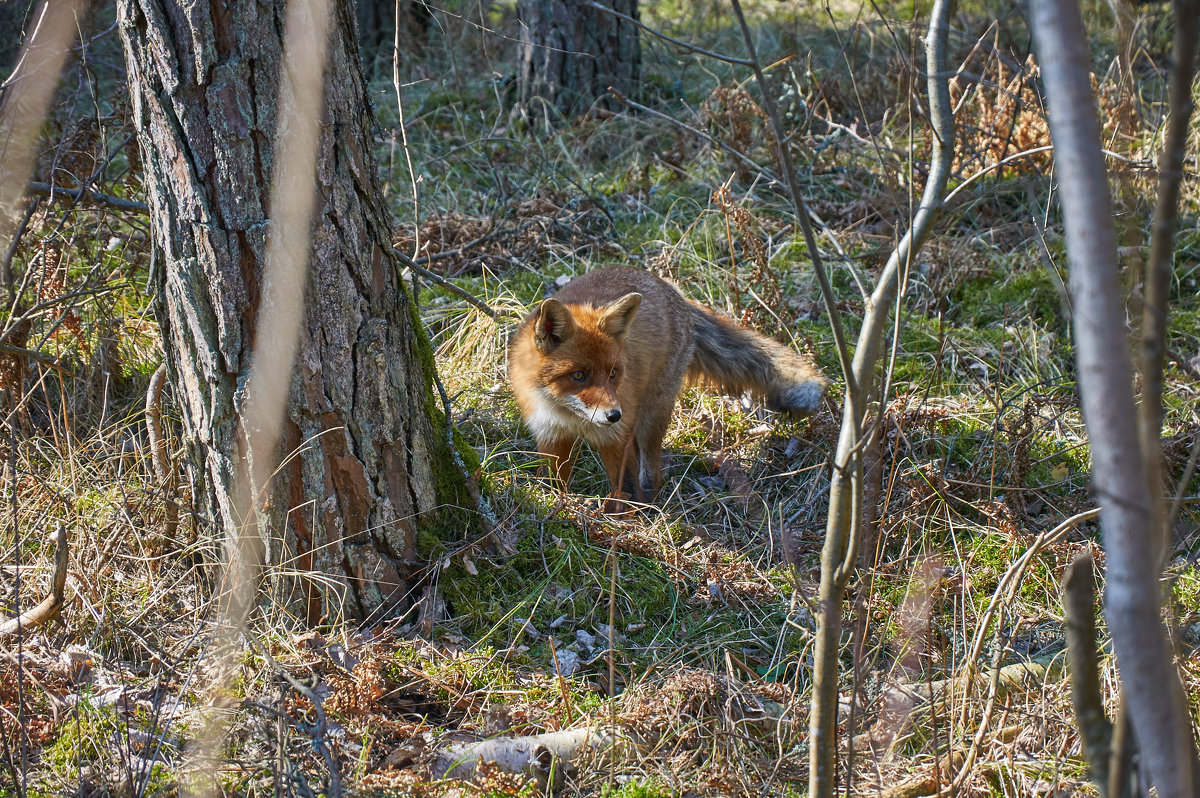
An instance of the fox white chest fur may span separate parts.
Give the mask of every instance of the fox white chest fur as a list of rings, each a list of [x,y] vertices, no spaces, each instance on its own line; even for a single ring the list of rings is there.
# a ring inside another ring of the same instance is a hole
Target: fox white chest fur
[[[593,446],[606,445],[617,439],[623,442],[627,437],[630,430],[626,418],[614,423],[607,422],[595,408],[590,408],[574,394],[567,394],[557,398],[547,390],[538,387],[531,395],[525,417],[526,423],[537,441],[567,438],[573,441],[581,438]]]

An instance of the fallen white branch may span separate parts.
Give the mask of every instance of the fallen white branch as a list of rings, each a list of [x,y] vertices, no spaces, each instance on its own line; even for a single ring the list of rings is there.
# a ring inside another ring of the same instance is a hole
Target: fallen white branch
[[[582,727],[576,729],[552,732],[529,736],[493,738],[477,742],[452,744],[436,754],[432,767],[434,778],[470,779],[474,775],[480,762],[493,762],[502,770],[512,773],[523,773],[534,778],[542,785],[552,784],[558,774],[571,767],[576,758],[586,749],[598,752],[613,749],[620,744],[622,738],[610,730],[593,727]]]

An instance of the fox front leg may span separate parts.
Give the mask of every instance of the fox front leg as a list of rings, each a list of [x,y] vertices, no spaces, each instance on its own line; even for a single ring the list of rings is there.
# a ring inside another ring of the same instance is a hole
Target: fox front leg
[[[545,457],[547,467],[556,487],[564,493],[568,491],[575,458],[575,441],[570,439],[559,439],[550,441],[538,441],[538,452]]]
[[[624,441],[597,448],[606,470],[610,485],[610,498],[605,504],[605,511],[612,514],[620,514],[632,510],[623,499],[642,499],[637,488],[637,466],[638,458],[637,447],[631,435]]]

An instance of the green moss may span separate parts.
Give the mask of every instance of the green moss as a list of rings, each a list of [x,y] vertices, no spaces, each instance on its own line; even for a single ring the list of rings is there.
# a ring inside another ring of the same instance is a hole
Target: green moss
[[[663,783],[655,779],[644,780],[634,779],[620,785],[606,784],[601,789],[601,798],[671,798],[676,794]]]
[[[431,532],[437,539],[462,539],[465,530],[477,529],[479,525],[476,503],[465,482],[463,471],[469,476],[479,470],[479,457],[456,428],[452,430],[453,451],[446,445],[448,420],[435,387],[437,372],[432,346],[407,287],[400,280],[400,289],[405,292],[412,328],[425,386],[425,410],[434,432],[431,442],[432,472],[434,477],[435,505],[440,508],[434,517],[424,521],[418,534],[418,545]]]
[[[997,279],[994,274],[974,280],[962,286],[956,293],[951,304],[951,316],[980,330],[1016,319],[1031,319],[1050,329],[1065,331],[1065,325],[1061,317],[1059,296],[1050,276],[1044,269],[1032,268],[1017,272],[1006,278]]]
[[[598,623],[607,623],[609,595],[608,546],[591,543],[574,523],[553,520],[521,531],[515,554],[496,567],[476,562],[477,574],[468,574],[457,561],[451,566],[442,582],[443,594],[466,635],[481,643],[502,646],[511,645],[519,634],[520,620],[528,620],[540,634],[552,633],[552,622],[563,616],[572,618],[572,629],[595,629]],[[644,624],[640,631],[629,634],[632,643],[645,642],[677,624],[676,613],[681,600],[670,570],[661,561],[621,553],[621,577],[616,594],[617,628],[624,629],[631,624]],[[540,652],[538,641],[525,638],[521,641],[534,647],[530,655],[548,660],[550,652]]]
[[[77,783],[81,769],[91,770],[98,793],[104,793],[103,782],[108,775],[118,778],[127,772],[121,762],[125,754],[116,747],[130,740],[127,722],[120,719],[112,707],[94,704],[89,693],[84,693],[69,716],[58,726],[58,735],[54,742],[42,750],[41,761],[43,770],[38,784],[32,785],[28,793],[32,796],[65,794]],[[166,765],[157,765],[152,770],[144,794],[148,796],[161,795],[173,791],[173,780]],[[118,784],[111,784],[113,791],[118,791]],[[0,795],[6,794],[0,788]]]

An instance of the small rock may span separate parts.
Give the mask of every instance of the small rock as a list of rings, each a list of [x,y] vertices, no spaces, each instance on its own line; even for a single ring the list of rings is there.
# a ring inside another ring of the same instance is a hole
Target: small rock
[[[520,625],[517,631],[518,634],[523,633],[527,634],[532,640],[538,640],[542,638],[543,634],[527,620],[517,618],[519,619],[515,619]]]
[[[562,649],[555,652],[555,658],[557,665],[557,671],[562,677],[566,678],[571,676],[578,671],[582,664],[579,654],[569,649]]]

